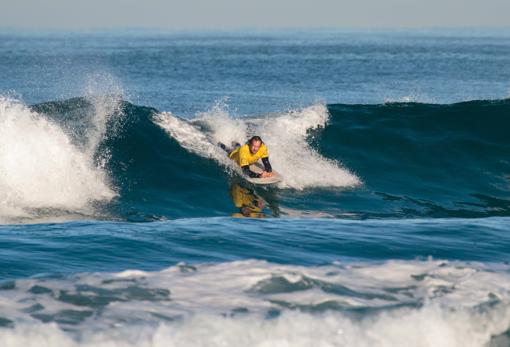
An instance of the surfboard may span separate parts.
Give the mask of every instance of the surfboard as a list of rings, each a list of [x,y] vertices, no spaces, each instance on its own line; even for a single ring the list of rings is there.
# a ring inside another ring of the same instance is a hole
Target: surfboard
[[[247,176],[243,175],[243,178],[247,180],[249,182],[253,184],[260,185],[267,185],[276,184],[282,181],[284,179],[283,178],[277,171],[273,170],[273,176],[264,178],[251,178]],[[255,163],[255,164],[250,165],[250,170],[256,173],[260,173],[264,171],[264,167],[259,163]]]

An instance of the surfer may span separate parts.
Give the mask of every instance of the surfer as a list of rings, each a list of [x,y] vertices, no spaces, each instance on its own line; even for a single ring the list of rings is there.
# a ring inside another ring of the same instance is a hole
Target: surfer
[[[245,175],[251,178],[265,178],[273,176],[272,168],[269,160],[267,147],[259,136],[252,136],[245,145],[241,145],[237,144],[237,147],[230,151],[222,144],[219,145],[230,154],[228,154],[230,159],[234,160],[242,169]],[[260,158],[264,166],[264,171],[260,173],[256,173],[250,170],[250,165],[256,163]]]

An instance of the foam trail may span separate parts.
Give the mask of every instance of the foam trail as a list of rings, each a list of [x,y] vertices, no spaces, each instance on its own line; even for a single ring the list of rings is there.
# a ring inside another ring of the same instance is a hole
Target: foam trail
[[[155,117],[155,122],[164,129],[186,149],[201,156],[214,159],[231,169],[233,164],[226,160],[224,152],[217,148],[216,143],[221,142],[228,145],[234,142],[244,143],[248,137],[256,134],[261,136],[269,148],[271,162],[275,170],[279,171],[285,178],[281,187],[301,190],[312,187],[354,187],[361,183],[358,177],[353,174],[336,162],[323,157],[316,151],[310,147],[307,141],[308,132],[319,127],[324,127],[327,123],[329,116],[325,105],[315,105],[299,110],[295,110],[269,117],[250,119],[234,118],[230,116],[222,104],[217,104],[210,111],[198,114],[196,118],[191,121],[181,119],[169,113],[163,113]]]
[[[53,209],[87,214],[92,212],[91,202],[109,200],[115,196],[114,191],[109,187],[106,173],[95,166],[90,151],[81,149],[72,143],[71,139],[57,124],[34,112],[20,102],[9,98],[0,97],[0,168],[0,190],[2,197],[0,204],[0,222],[12,222],[19,218],[33,218],[38,217],[37,209]]]
[[[216,145],[212,143],[210,138],[191,123],[168,112],[164,112],[154,116],[154,122],[162,128],[184,148],[191,152],[206,158],[215,159],[215,160],[228,166],[230,164],[230,160],[225,156],[225,152]]]

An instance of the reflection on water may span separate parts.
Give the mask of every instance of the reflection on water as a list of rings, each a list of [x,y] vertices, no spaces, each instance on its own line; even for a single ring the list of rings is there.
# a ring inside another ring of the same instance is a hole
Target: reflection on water
[[[237,210],[237,212],[232,214],[232,217],[245,218],[253,218],[276,217],[280,216],[276,193],[274,190],[266,190],[262,189],[258,192],[255,191],[255,188],[238,181],[231,182],[230,191],[230,195],[233,203]]]
[[[230,193],[233,203],[239,212],[232,214],[233,217],[242,217],[257,218],[261,218],[265,217],[264,213],[262,212],[267,203],[264,200],[256,194],[254,190],[242,186],[238,183],[232,183],[230,189]]]

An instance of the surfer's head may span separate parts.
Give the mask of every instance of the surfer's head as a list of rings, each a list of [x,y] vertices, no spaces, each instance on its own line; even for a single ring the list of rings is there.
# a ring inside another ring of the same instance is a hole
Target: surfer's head
[[[258,136],[253,136],[248,140],[248,144],[250,149],[250,151],[252,154],[256,153],[259,149],[262,143],[263,143],[260,137]]]

